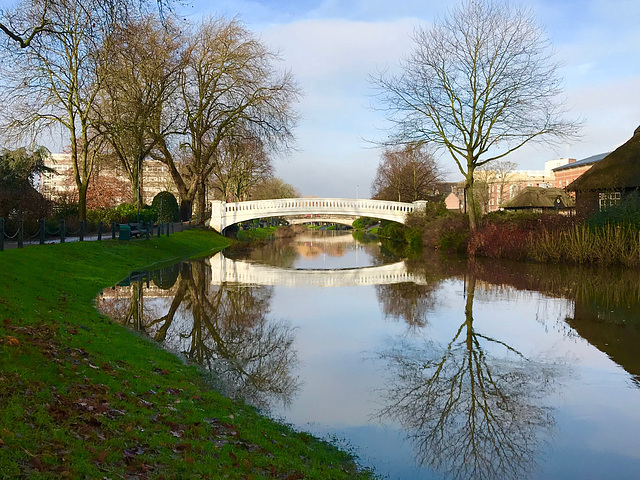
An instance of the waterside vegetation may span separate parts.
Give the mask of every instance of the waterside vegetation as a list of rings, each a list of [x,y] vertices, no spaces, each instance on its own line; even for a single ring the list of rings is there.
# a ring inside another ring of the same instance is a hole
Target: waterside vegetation
[[[586,218],[549,213],[519,213],[497,212],[486,215],[480,220],[477,230],[471,235],[466,217],[460,213],[448,212],[442,204],[431,204],[426,211],[409,215],[406,225],[390,223],[382,226],[378,232],[381,237],[399,240],[409,245],[421,244],[424,248],[476,257],[497,258],[548,263],[639,266],[640,262],[640,197],[631,195],[620,204]]]
[[[352,456],[327,443],[263,417],[247,405],[223,397],[208,386],[200,370],[182,363],[180,359],[98,313],[92,302],[99,291],[125,278],[132,270],[209,253],[228,245],[229,240],[207,231],[194,230],[151,240],[71,243],[5,251],[0,254],[0,456],[0,478],[46,479],[51,478],[224,478],[333,479],[372,478],[372,474],[358,470]]]

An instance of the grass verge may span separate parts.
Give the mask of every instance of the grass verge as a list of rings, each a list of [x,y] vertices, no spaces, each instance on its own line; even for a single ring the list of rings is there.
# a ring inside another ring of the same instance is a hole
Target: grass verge
[[[209,479],[217,478],[336,479],[373,478],[369,472],[358,471],[352,457],[329,444],[258,415],[250,406],[228,400],[206,386],[198,369],[181,363],[177,358],[97,313],[92,301],[100,290],[116,283],[134,269],[206,254],[227,245],[227,240],[212,233],[194,230],[152,240],[67,243],[0,252],[0,478],[48,479],[53,478]]]

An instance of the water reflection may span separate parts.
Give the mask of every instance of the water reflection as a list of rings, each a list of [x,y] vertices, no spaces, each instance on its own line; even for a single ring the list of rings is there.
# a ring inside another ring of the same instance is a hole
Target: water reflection
[[[449,342],[444,345],[430,340],[420,344],[407,340],[397,341],[379,356],[386,361],[390,383],[384,396],[386,400],[385,406],[377,413],[380,418],[390,417],[400,422],[414,446],[417,462],[442,472],[449,478],[462,479],[525,479],[534,466],[543,432],[547,434],[554,422],[551,412],[542,401],[554,386],[559,371],[555,364],[526,357],[503,341],[483,334],[474,327],[473,306],[477,279],[472,270],[466,281],[466,303],[463,321]]]
[[[245,244],[237,244],[225,250],[225,257],[234,260],[239,260],[286,269],[306,269],[359,268],[374,265],[379,265],[401,261],[400,257],[389,253],[383,259],[380,254],[380,242],[377,236],[360,233],[356,235],[342,231],[306,231],[293,237],[277,238],[266,245],[258,248]]]
[[[211,266],[203,261],[195,261],[153,272],[135,274],[121,285],[100,295],[98,305],[102,311],[120,323],[145,332],[168,348],[181,353],[188,360],[204,367],[212,373],[222,391],[231,397],[240,398],[258,407],[267,408],[274,402],[288,404],[301,383],[295,375],[297,355],[293,347],[294,331],[289,322],[274,320],[268,317],[272,287],[251,287],[229,284],[211,285]],[[150,286],[149,279],[155,284],[155,288]]]
[[[434,283],[425,285],[409,282],[404,282],[399,284],[379,285],[376,286],[376,293],[377,297],[385,316],[399,321],[403,321],[412,328],[419,328],[424,327],[427,323],[427,313],[433,309],[437,301],[435,294],[437,290],[437,284]]]
[[[637,349],[640,344],[640,277],[635,271],[628,269],[598,269],[591,267],[573,267],[550,265],[526,264],[499,264],[484,262],[477,264],[476,270],[478,278],[496,285],[508,285],[519,290],[534,290],[550,296],[565,298],[573,301],[573,312],[562,321],[572,328],[566,331],[566,335],[577,335],[605,353],[632,375],[636,385],[640,388],[640,357],[637,353]]]
[[[169,269],[132,276],[126,285],[105,291],[99,301],[103,310],[124,324],[141,331],[214,373],[223,391],[268,410],[303,429],[321,433],[331,432],[367,446],[386,441],[371,463],[387,473],[386,452],[403,459],[388,471],[391,478],[558,478],[575,467],[595,477],[606,471],[620,479],[625,471],[638,471],[637,438],[640,365],[640,277],[634,272],[591,269],[444,259],[436,256],[400,261],[375,241],[354,240],[340,235],[313,236],[273,242],[259,249],[228,252],[203,261],[183,263]],[[597,467],[577,465],[575,457],[591,452]],[[396,429],[410,441],[403,447],[394,436]],[[629,376],[592,346],[596,347],[633,376]],[[421,468],[408,467],[414,460]],[[381,434],[380,421],[388,435]]]

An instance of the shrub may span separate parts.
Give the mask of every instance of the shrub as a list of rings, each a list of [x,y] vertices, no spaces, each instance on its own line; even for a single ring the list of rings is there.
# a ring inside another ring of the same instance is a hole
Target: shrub
[[[487,223],[476,230],[475,234],[470,239],[468,247],[468,251],[471,256],[482,256],[492,258],[499,258],[522,259],[526,257],[527,251],[528,240],[531,230],[522,226],[506,223]]]
[[[532,237],[529,247],[531,258],[540,262],[564,262],[580,264],[589,264],[609,265],[620,264],[630,266],[640,266],[640,232],[635,227],[607,225],[603,227],[593,227],[583,224],[566,230],[553,232],[543,232],[541,236]]]
[[[138,213],[136,205],[129,203],[124,203],[114,208],[108,209],[99,209],[87,211],[87,220],[89,224],[95,226],[101,221],[105,225],[109,225],[114,222],[117,223],[129,223],[138,221]],[[145,205],[140,210],[139,214],[140,222],[148,223],[152,223],[156,221],[157,215],[155,209],[149,206]]]
[[[166,191],[162,191],[155,196],[152,202],[152,206],[157,213],[157,221],[162,223],[175,222],[180,220],[180,212],[177,200],[171,192]]]
[[[398,240],[404,240],[405,227],[401,224],[396,222],[388,221],[383,221],[380,228],[378,230],[378,236],[380,237]]]
[[[378,220],[368,217],[360,217],[355,220],[352,225],[354,229],[363,229],[367,228],[372,225],[378,224]]]

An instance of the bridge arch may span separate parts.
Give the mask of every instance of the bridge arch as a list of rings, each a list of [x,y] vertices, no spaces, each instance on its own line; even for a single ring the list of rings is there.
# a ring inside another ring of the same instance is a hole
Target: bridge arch
[[[359,217],[369,217],[393,221],[404,224],[408,214],[420,208],[424,208],[426,201],[418,201],[411,203],[364,199],[322,198],[291,198],[287,199],[277,199],[227,203],[220,201],[213,201],[210,226],[220,232],[230,225],[259,218],[282,217],[304,215],[329,215]]]

